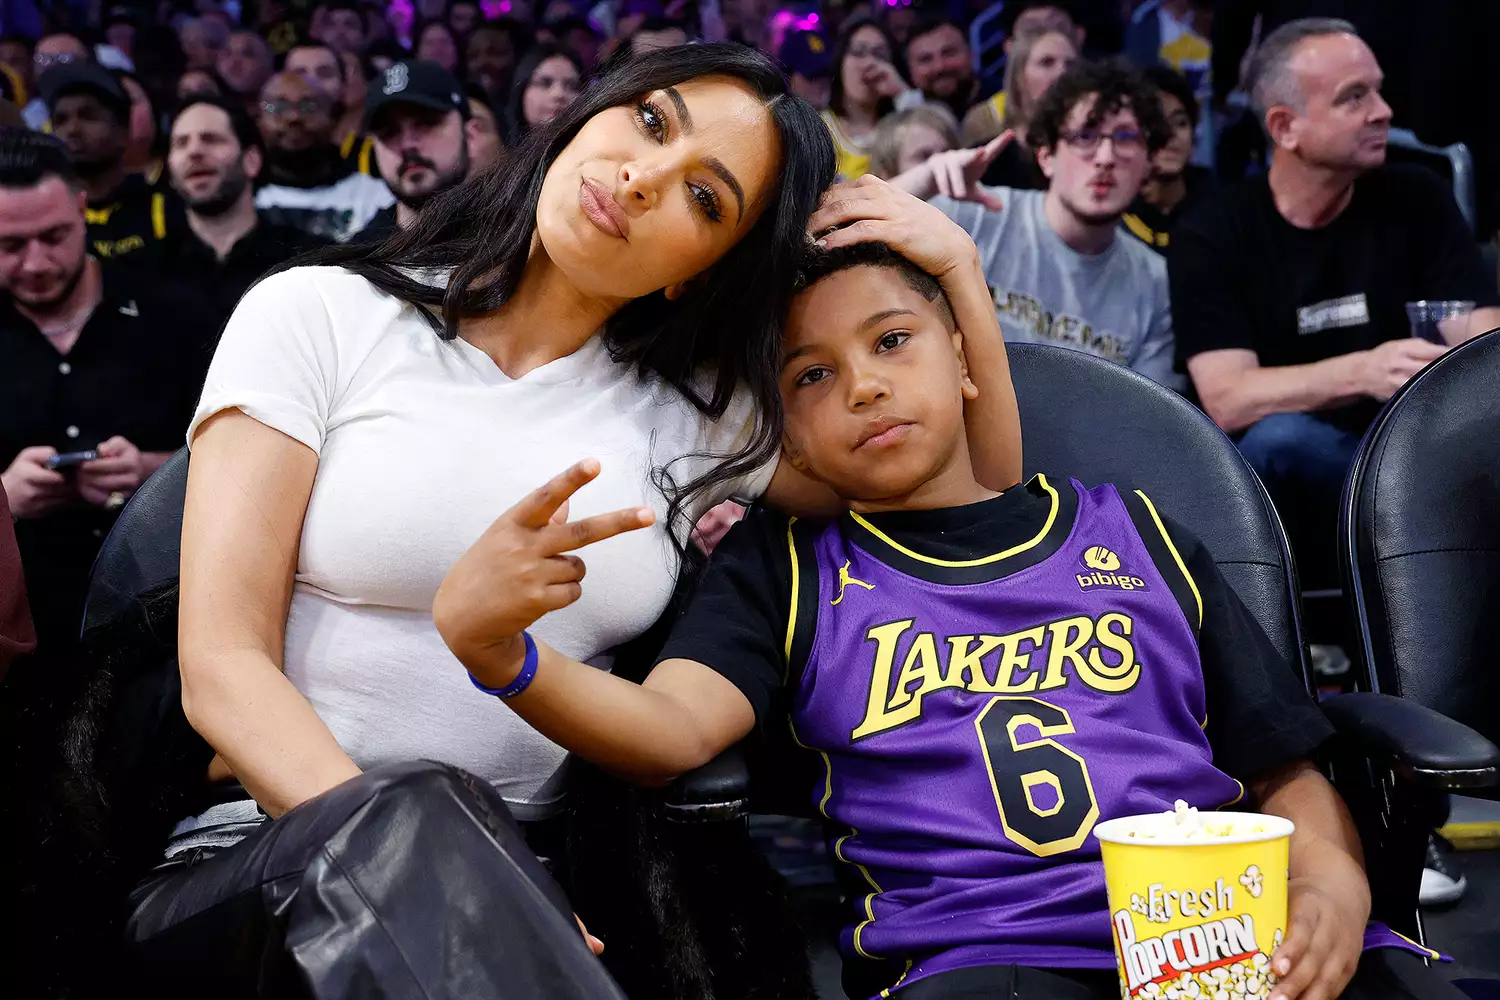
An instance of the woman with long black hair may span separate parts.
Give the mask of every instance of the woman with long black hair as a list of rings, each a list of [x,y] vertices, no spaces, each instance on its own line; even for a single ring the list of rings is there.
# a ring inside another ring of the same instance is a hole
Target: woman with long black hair
[[[810,214],[833,175],[833,148],[815,110],[787,92],[785,79],[767,58],[737,45],[702,45],[649,54],[608,75],[507,159],[431,203],[414,226],[377,245],[331,248],[317,267],[294,267],[249,291],[226,328],[189,434],[193,454],[183,523],[178,657],[186,718],[213,748],[217,803],[178,824],[164,866],[134,893],[127,939],[148,987],[211,995],[276,995],[277,983],[300,982],[316,995],[526,996],[495,937],[507,934],[513,893],[528,892],[511,820],[543,821],[560,808],[564,753],[466,680],[431,622],[432,598],[449,567],[501,512],[573,460],[598,458],[602,473],[574,498],[567,529],[581,545],[627,523],[656,523],[591,547],[588,593],[535,628],[552,647],[607,669],[609,649],[639,634],[667,607],[690,525],[728,496],[759,497],[793,512],[830,512],[832,495],[779,462],[778,334]],[[1016,411],[998,327],[971,333],[968,360],[986,394],[968,415],[980,464],[1003,487],[1019,476]],[[877,214],[853,223],[896,247],[915,235]]]
[[[570,49],[556,44],[544,43],[532,48],[518,65],[511,84],[508,113],[509,143],[518,145],[531,130],[547,123],[560,114],[579,96],[585,77],[585,67],[580,57]]]

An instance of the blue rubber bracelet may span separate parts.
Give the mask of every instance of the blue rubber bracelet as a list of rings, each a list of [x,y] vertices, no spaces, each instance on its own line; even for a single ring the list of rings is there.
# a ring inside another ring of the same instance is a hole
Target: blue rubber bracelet
[[[525,646],[525,659],[521,670],[514,680],[502,688],[494,689],[484,686],[470,673],[471,682],[479,690],[487,694],[503,699],[515,697],[525,691],[533,681],[538,668],[538,651],[534,641],[528,632],[521,632]]]

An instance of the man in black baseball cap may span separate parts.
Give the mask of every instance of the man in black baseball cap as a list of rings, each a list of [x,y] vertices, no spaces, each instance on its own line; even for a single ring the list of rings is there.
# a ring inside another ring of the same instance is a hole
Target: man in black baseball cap
[[[418,60],[394,63],[369,85],[365,126],[366,132],[373,136],[377,170],[398,202],[378,214],[361,234],[361,239],[383,238],[396,228],[409,226],[429,199],[463,181],[470,166],[468,143],[468,102],[463,88],[453,76],[433,61]]]
[[[49,111],[53,132],[67,146],[75,171],[88,200],[86,218],[90,251],[102,258],[118,257],[148,249],[166,236],[170,227],[181,222],[180,210],[169,212],[164,194],[154,191],[142,176],[126,172],[124,159],[129,133],[130,99],[120,83],[109,71],[93,63],[66,62],[44,72],[36,83]]]

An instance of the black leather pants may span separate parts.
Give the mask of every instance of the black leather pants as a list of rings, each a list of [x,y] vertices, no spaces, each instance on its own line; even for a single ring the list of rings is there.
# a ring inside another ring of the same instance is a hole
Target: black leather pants
[[[155,998],[437,998],[543,1000],[625,1000],[583,942],[566,897],[528,846],[500,797],[485,783],[449,766],[420,762],[387,767],[361,775],[289,812],[231,848],[166,864],[133,892],[127,930],[129,991]]]

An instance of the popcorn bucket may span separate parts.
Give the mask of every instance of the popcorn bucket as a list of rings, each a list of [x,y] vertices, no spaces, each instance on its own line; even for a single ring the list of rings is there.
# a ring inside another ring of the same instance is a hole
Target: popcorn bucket
[[[1289,839],[1294,825],[1284,818],[1251,813],[1222,812],[1199,814],[1179,801],[1177,812],[1116,818],[1099,824],[1093,830],[1101,845],[1111,920],[1124,998],[1131,1000],[1243,1000],[1269,997],[1275,982],[1269,960],[1282,939],[1288,919],[1287,886]]]

